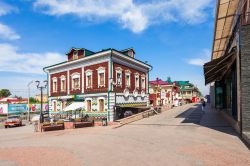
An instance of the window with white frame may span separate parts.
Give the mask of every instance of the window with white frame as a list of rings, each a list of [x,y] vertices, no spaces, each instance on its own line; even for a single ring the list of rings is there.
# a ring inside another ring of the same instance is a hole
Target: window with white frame
[[[125,81],[126,87],[130,87],[131,83],[130,85],[130,79],[131,81],[130,77],[130,73],[132,73],[128,70],[126,70],[125,75]]]
[[[61,91],[63,92],[66,91],[66,78],[63,74],[61,77],[61,85],[60,83],[61,87]]]
[[[92,88],[92,70],[87,70],[85,76],[86,74],[86,80],[85,78],[86,82],[86,88],[89,89],[87,88]]]
[[[74,60],[78,59],[78,51],[74,51],[73,54],[73,58]]]
[[[53,78],[52,79],[52,90],[53,92],[57,92],[57,78],[55,77]]]
[[[139,88],[139,73],[135,73],[135,88]]]
[[[105,87],[105,68],[104,67],[100,67],[97,69],[98,73],[98,87]]]
[[[104,99],[99,99],[98,102],[99,108],[99,112],[104,112],[104,105],[105,107],[104,103]]]
[[[117,67],[116,70],[116,85],[119,87],[123,86],[122,85],[122,69],[119,67]]]
[[[142,75],[141,78],[141,88],[144,89],[145,89],[145,75]]]
[[[89,113],[92,109],[92,104],[91,100],[86,100],[87,110]]]
[[[72,87],[72,90],[76,90],[80,89],[80,73],[74,73],[71,75],[71,79],[72,85],[71,83]]]

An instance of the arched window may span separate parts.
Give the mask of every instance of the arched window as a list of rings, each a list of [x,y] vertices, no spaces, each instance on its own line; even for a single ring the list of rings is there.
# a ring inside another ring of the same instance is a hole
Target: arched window
[[[105,68],[104,67],[100,67],[97,69],[98,73],[98,87],[105,87]]]
[[[92,70],[87,70],[86,73],[86,87],[87,89],[92,88]]]
[[[99,112],[104,112],[104,98],[103,100],[102,98],[98,100],[99,110]]]
[[[60,79],[61,79],[61,85],[60,83],[61,87],[61,91],[64,92],[66,91],[66,78],[63,74]]]
[[[90,112],[92,111],[92,101],[89,99],[87,99],[86,102],[87,107],[87,111]]]
[[[71,76],[72,82],[71,86],[72,84],[72,90],[75,90],[80,89],[80,74],[78,73],[73,73]]]
[[[55,77],[53,78],[52,79],[52,90],[53,92],[57,92],[57,78]]]

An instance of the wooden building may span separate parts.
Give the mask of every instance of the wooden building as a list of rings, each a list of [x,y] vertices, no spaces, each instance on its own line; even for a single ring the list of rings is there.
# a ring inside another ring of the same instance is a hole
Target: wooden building
[[[48,80],[49,110],[50,114],[63,113],[65,109],[82,109],[85,115],[92,116],[96,118],[106,118],[110,121],[113,121],[121,117],[125,110],[136,110],[140,108],[146,108],[148,105],[148,79],[151,66],[148,64],[136,59],[134,49],[130,48],[125,50],[105,49],[99,52],[95,52],[82,48],[72,48],[65,54],[69,57],[67,61],[44,68],[44,70],[48,75]]]

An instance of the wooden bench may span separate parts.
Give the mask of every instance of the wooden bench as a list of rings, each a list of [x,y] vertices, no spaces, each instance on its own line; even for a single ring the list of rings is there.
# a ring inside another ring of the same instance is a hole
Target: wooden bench
[[[55,124],[51,125],[43,125],[41,126],[41,130],[42,132],[47,131],[62,130],[64,130],[64,125],[62,124]]]
[[[90,122],[74,122],[74,128],[81,128],[86,127],[90,127],[94,126],[94,121]]]

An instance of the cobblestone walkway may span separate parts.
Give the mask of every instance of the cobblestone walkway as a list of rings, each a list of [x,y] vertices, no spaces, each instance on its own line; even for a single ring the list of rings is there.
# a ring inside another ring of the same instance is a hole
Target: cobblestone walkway
[[[175,108],[149,118],[144,119],[113,130],[111,126],[58,131],[54,132],[34,133],[32,126],[27,126],[18,128],[4,129],[0,129],[0,140],[1,144],[0,151],[0,166],[4,165],[18,165],[22,166],[31,165],[85,165],[89,166],[102,165],[116,165],[143,166],[147,165],[158,166],[219,166],[250,166],[250,153],[248,148],[242,143],[237,134],[219,115],[218,113],[211,110],[207,107],[204,115],[201,111],[199,105],[187,105]]]

